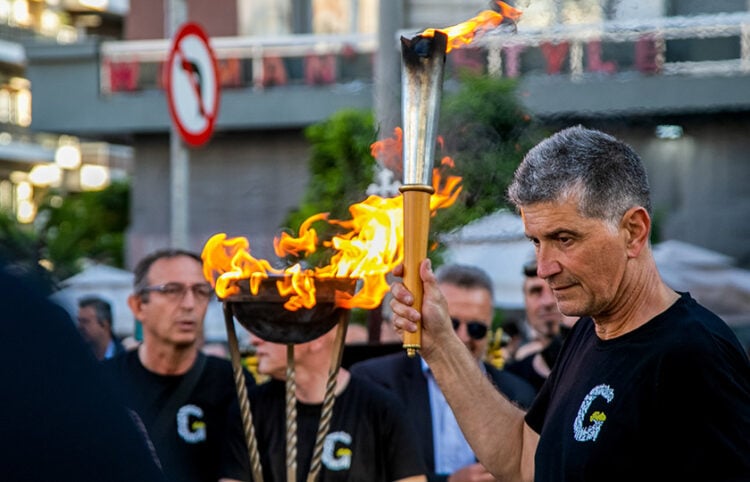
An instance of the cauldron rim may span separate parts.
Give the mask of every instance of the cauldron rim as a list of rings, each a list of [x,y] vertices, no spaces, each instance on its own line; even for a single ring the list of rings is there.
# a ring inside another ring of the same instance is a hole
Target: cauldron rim
[[[222,300],[228,313],[250,332],[264,340],[277,343],[302,343],[313,340],[329,331],[344,316],[349,316],[349,310],[335,305],[336,290],[353,294],[357,280],[353,278],[315,278],[316,304],[310,308],[300,308],[294,311],[284,308],[284,304],[289,300],[289,296],[281,296],[276,288],[276,283],[284,276],[271,276],[263,280],[257,294],[253,295],[249,289],[249,280],[239,280],[238,284],[243,291],[226,297]]]

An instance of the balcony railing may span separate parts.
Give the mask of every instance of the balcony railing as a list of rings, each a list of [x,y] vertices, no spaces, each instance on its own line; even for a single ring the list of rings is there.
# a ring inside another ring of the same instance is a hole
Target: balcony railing
[[[374,35],[340,35],[332,36],[310,35],[295,35],[265,38],[255,37],[214,37],[209,40],[217,58],[220,84],[224,87],[263,89],[273,87],[292,85],[312,85],[355,84],[364,81],[371,82],[374,76],[372,61],[377,45]],[[105,42],[101,44],[101,90],[104,94],[160,88],[164,86],[163,71],[170,45],[169,39],[139,41]]]
[[[467,48],[453,50],[448,57],[447,77],[464,69],[511,77],[534,76],[567,76],[574,81],[600,76],[617,75],[621,78],[631,75],[750,75],[750,12],[686,17],[665,17],[648,20],[618,21],[581,25],[559,25],[553,28],[535,29],[520,27],[516,33],[501,32],[489,34],[477,40]],[[294,85],[348,85],[353,87],[374,81],[373,56],[378,46],[374,35],[292,35],[280,37],[217,37],[210,40],[219,63],[219,80],[223,88],[252,88],[257,90]],[[101,92],[106,95],[117,93],[163,88],[163,66],[168,54],[170,39],[140,41],[104,42],[101,46]],[[401,35],[409,37],[418,32],[405,32]]]
[[[569,75],[572,80],[581,80],[587,73],[602,74],[628,73],[670,75],[747,75],[750,71],[750,12],[728,14],[702,15],[687,17],[666,17],[581,25],[562,25],[546,29],[520,29],[514,34],[487,35],[476,43],[486,53],[485,64],[488,72],[511,77],[541,73],[548,75]]]

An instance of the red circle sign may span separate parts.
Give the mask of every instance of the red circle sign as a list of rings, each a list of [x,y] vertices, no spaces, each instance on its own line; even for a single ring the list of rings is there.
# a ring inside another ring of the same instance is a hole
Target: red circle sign
[[[213,131],[218,112],[219,96],[218,68],[215,56],[209,44],[208,36],[198,24],[190,22],[181,26],[175,35],[166,65],[167,98],[170,115],[184,141],[193,146],[199,146],[207,142]]]

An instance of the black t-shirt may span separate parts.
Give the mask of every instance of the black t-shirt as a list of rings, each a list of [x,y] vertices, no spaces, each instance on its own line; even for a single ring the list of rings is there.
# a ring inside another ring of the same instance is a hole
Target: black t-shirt
[[[535,352],[519,360],[515,360],[511,361],[504,367],[504,371],[517,375],[529,383],[536,391],[540,390],[546,379],[546,378],[537,372],[533,365],[534,359],[539,353]]]
[[[553,338],[547,346],[539,352],[532,353],[519,360],[511,360],[505,365],[504,370],[517,375],[526,381],[538,392],[546,379],[546,376],[541,375],[534,366],[534,362],[538,354],[542,359],[548,368],[553,367],[563,343],[564,339],[570,329],[561,325],[559,334]]]
[[[595,333],[591,318],[579,319],[566,341],[556,365],[526,416],[526,422],[541,435],[535,461],[537,482],[552,481],[729,481],[750,480],[750,363],[736,336],[725,323],[684,293],[674,305],[638,329],[611,340],[600,340]]]
[[[185,375],[166,376],[151,372],[142,365],[135,350],[102,362],[104,367],[120,386],[125,403],[135,411],[148,431],[165,473],[172,482],[215,482],[221,477],[249,480],[249,463],[239,410],[229,409],[238,402],[230,361],[207,355],[204,369],[195,387],[186,400],[170,413],[160,413],[170,396],[177,388]],[[154,433],[156,421],[161,417],[168,417],[172,419],[161,434]],[[255,385],[251,375],[247,373],[248,384]]]
[[[419,453],[410,421],[404,417],[404,410],[397,399],[383,389],[352,377],[347,386],[334,402],[330,428],[324,443],[321,470],[318,480],[322,482],[344,481],[353,482],[387,482],[426,473]],[[250,394],[251,405],[265,481],[286,481],[286,442],[285,385],[283,381],[272,380],[256,387]],[[305,404],[297,401],[297,481],[304,481],[309,471],[321,412],[322,404]]]

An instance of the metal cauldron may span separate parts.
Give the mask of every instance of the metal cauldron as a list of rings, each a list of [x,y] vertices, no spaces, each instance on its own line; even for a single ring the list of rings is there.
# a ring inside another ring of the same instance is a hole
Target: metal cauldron
[[[277,282],[283,280],[282,276],[270,276],[262,281],[257,294],[252,294],[249,287],[249,279],[236,282],[241,291],[222,300],[226,308],[240,324],[249,331],[264,340],[277,343],[294,344],[304,343],[315,339],[332,329],[341,318],[348,313],[347,309],[335,306],[336,291],[354,294],[357,279],[346,278],[330,278],[314,279],[316,303],[312,308],[301,308],[294,311],[283,308],[289,297],[280,295],[277,288]]]

